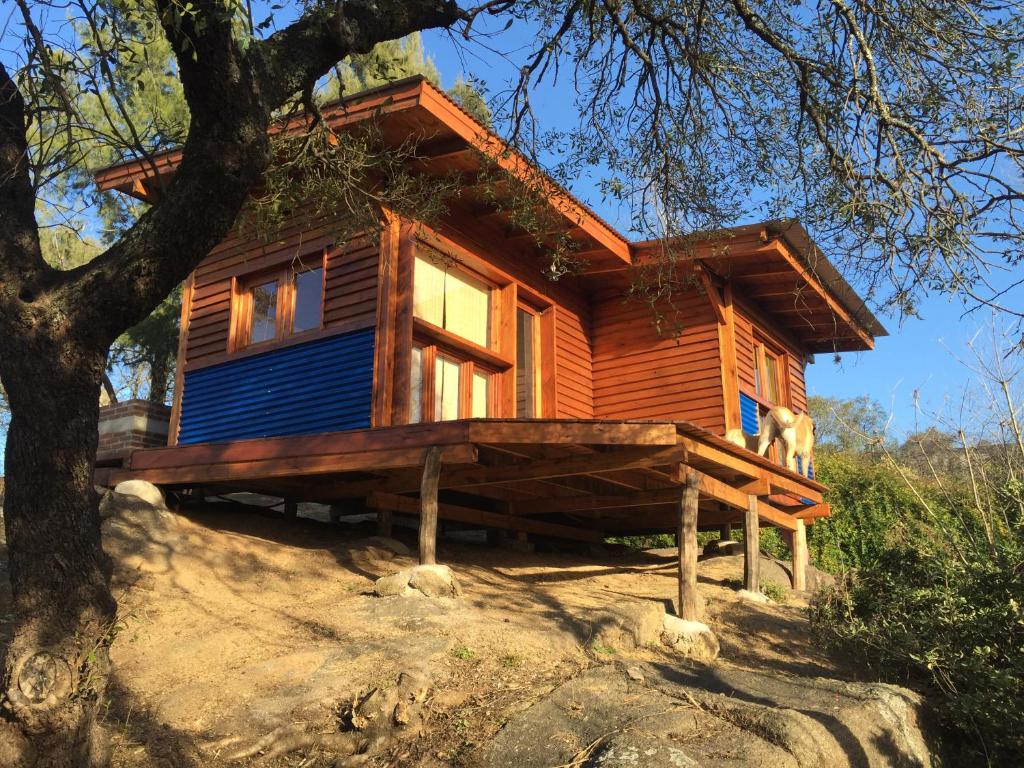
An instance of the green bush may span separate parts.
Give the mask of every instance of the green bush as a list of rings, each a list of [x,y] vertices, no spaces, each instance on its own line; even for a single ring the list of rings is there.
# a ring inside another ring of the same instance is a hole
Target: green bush
[[[827,499],[831,506],[831,516],[817,521],[809,529],[808,544],[812,560],[818,568],[834,573],[874,565],[902,530],[905,521],[923,518],[924,514],[921,504],[891,463],[880,457],[862,454],[847,454],[822,451],[815,456],[815,477],[830,488]]]
[[[996,514],[959,503],[964,497],[948,490],[941,497],[924,482],[915,487],[929,503],[927,509],[914,497],[901,499],[898,487],[883,479],[886,470],[844,459],[832,465],[849,475],[832,474],[833,491],[845,504],[855,501],[854,489],[866,492],[865,520],[852,519],[841,505],[828,539],[818,551],[832,554],[841,565],[856,564],[836,588],[818,595],[811,609],[811,621],[825,639],[879,677],[922,689],[934,708],[952,745],[963,753],[959,764],[1024,765],[1024,729],[1021,724],[1024,698],[1024,542],[1019,514],[1009,509]],[[880,528],[888,519],[893,527],[887,532]],[[862,534],[868,541],[855,541]]]

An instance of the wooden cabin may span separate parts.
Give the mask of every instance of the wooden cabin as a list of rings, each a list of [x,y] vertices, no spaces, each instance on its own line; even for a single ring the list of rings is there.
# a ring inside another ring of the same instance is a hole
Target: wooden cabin
[[[136,451],[121,473],[169,486],[256,490],[296,501],[333,502],[380,510],[385,526],[393,513],[415,515],[430,502],[442,517],[473,525],[597,542],[610,535],[680,530],[680,501],[689,476],[699,491],[691,522],[703,528],[756,520],[802,537],[804,522],[828,513],[823,486],[721,439],[733,426],[757,433],[760,413],[775,403],[806,410],[806,369],[814,354],[868,349],[886,332],[796,222],[769,222],[698,237],[686,243],[630,242],[568,192],[543,176],[424,79],[411,78],[355,95],[324,111],[337,131],[373,119],[387,142],[418,141],[415,163],[422,173],[462,172],[463,187],[434,226],[382,214],[379,232],[337,243],[337,222],[295,214],[271,243],[247,237],[239,230],[227,237],[189,277],[184,295],[180,348],[168,447]],[[516,227],[509,212],[473,184],[485,154],[514,179],[528,181],[556,225],[541,235]],[[128,163],[97,173],[98,186],[152,199],[180,157],[171,151],[151,163]],[[674,289],[654,306],[627,297],[639,266],[656,264],[674,247]],[[553,282],[544,275],[549,241],[570,238],[581,271]],[[423,473],[431,450],[439,456],[433,503]]]

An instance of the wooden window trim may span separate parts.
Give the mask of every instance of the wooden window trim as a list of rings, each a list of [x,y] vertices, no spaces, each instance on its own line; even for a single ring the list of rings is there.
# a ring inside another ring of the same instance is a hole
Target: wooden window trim
[[[533,417],[526,417],[516,413],[515,418],[540,418],[545,409],[544,394],[543,367],[546,361],[542,352],[543,343],[542,334],[542,319],[543,311],[523,301],[518,301],[516,308],[516,321],[518,325],[518,314],[520,310],[530,315],[532,319],[531,326],[533,365],[533,379],[531,383],[533,391],[534,413]],[[518,347],[518,327],[515,334]],[[516,360],[518,365],[518,349],[516,349]]]
[[[514,361],[487,348],[476,344],[440,327],[419,318],[413,317],[414,341],[424,340],[424,345],[429,344],[436,345],[451,356],[479,360],[489,367],[502,371],[513,367]]]
[[[293,260],[270,269],[232,277],[232,288],[231,315],[228,346],[228,357],[244,354],[254,354],[271,349],[313,339],[325,334],[324,317],[327,275],[326,248],[320,252],[320,262],[318,266],[309,266],[308,271],[319,269],[321,273],[321,285],[318,327],[294,333],[294,316],[297,293],[295,263],[302,260]],[[250,343],[252,319],[252,289],[256,286],[276,281],[277,294],[274,338],[254,343]]]

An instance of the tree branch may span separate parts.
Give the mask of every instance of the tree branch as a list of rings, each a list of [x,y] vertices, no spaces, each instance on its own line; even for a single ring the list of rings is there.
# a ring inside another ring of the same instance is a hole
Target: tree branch
[[[0,218],[0,312],[10,312],[9,302],[13,301],[25,286],[48,269],[42,257],[34,211],[35,197],[31,180],[26,131],[27,124],[24,100],[17,86],[0,62],[0,211],[4,211]]]

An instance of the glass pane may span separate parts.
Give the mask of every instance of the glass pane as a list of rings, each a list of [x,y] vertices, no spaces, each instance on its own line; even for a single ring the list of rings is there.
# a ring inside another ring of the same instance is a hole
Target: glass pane
[[[253,287],[250,292],[252,305],[250,343],[256,343],[276,338],[277,297],[278,289],[278,283],[274,281]]]
[[[414,346],[412,350],[410,385],[410,423],[420,423],[423,419],[422,401],[423,387],[423,352],[422,348]]]
[[[436,262],[427,257],[416,256],[414,270],[414,316],[450,331],[481,346],[488,346],[490,318],[490,290],[488,286],[441,262]]]
[[[759,359],[759,348],[755,345],[753,352],[754,384],[755,393],[760,396],[762,394],[761,371],[761,367]]]
[[[490,290],[486,285],[450,268],[446,275],[445,290],[445,309],[444,328],[466,339],[484,347],[488,346],[489,340],[490,310]]]
[[[474,418],[487,418],[489,411],[489,391],[490,375],[486,373],[478,371],[474,371],[472,383],[472,411],[471,416]]]
[[[322,267],[295,274],[295,299],[293,331],[298,332],[319,328],[321,324],[321,313],[323,294],[323,272]]]
[[[456,362],[443,357],[437,356],[435,369],[435,421],[454,420],[459,418],[460,365]]]
[[[415,260],[414,271],[414,316],[440,327],[444,326],[444,292],[445,276],[444,265],[435,264],[432,260],[417,255]]]
[[[537,416],[535,404],[536,395],[535,376],[534,325],[535,317],[530,313],[518,308],[517,315],[516,393],[517,400],[516,413],[519,418],[533,418]]]
[[[766,396],[768,400],[774,404],[778,404],[780,400],[779,393],[778,359],[766,352],[765,357],[766,368],[765,372]]]

